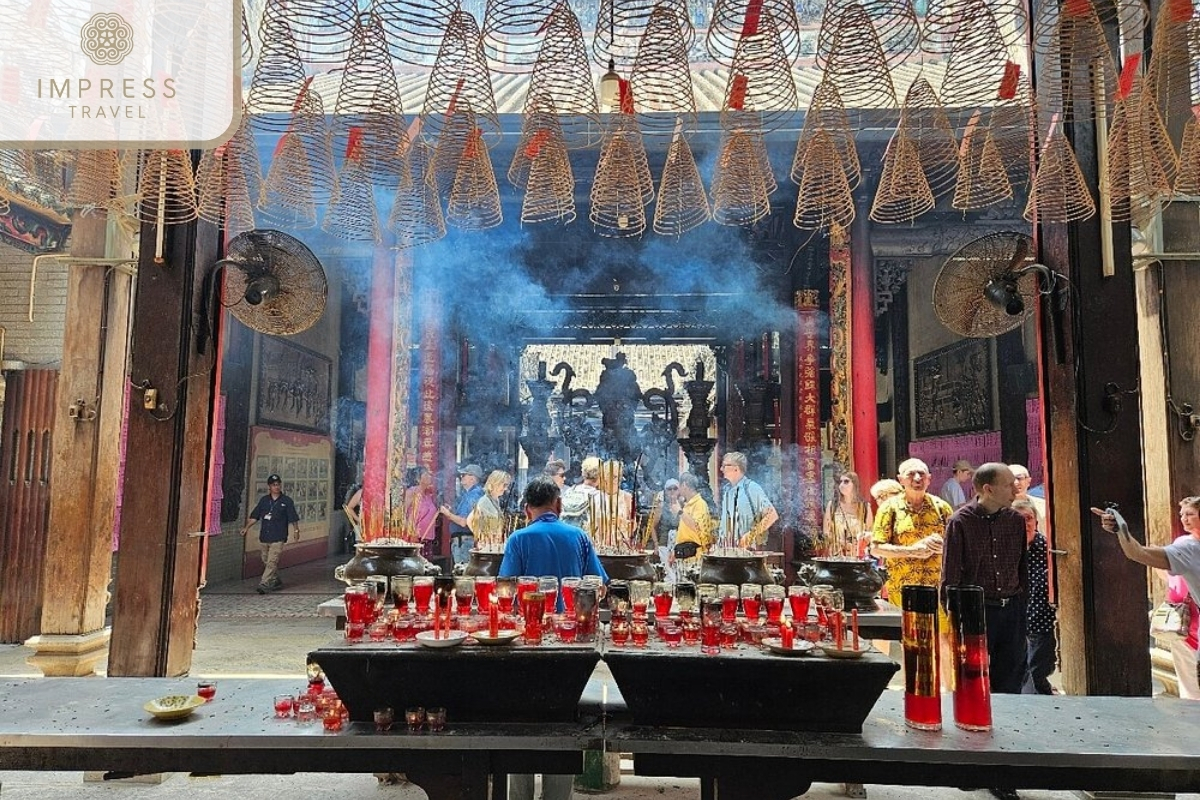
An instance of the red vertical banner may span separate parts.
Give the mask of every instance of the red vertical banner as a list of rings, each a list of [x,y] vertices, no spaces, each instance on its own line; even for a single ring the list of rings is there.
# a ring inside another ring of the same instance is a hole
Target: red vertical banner
[[[424,292],[421,319],[418,414],[417,419],[417,464],[428,469],[436,476],[439,471],[439,445],[440,439],[439,412],[441,389],[441,304],[436,289]]]
[[[819,322],[819,293],[815,290],[803,290],[795,292],[794,303],[797,315],[796,370],[796,440],[798,455],[797,530],[811,543],[819,542],[821,535],[822,513],[819,368],[820,327]]]

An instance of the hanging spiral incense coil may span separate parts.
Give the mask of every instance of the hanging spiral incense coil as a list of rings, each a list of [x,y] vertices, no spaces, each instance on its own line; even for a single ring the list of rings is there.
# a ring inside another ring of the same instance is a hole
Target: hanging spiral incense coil
[[[789,178],[799,186],[803,179],[803,165],[808,146],[819,131],[824,131],[831,139],[846,175],[848,187],[853,190],[861,182],[861,168],[855,144],[854,133],[837,89],[830,82],[823,80],[814,92],[794,154]]]
[[[363,164],[375,182],[394,186],[409,144],[403,117],[403,108],[395,74],[382,27],[378,18],[368,14],[360,15],[336,100],[334,112],[334,151],[343,152],[347,150],[349,131],[354,128],[360,129]]]
[[[397,246],[404,248],[438,240],[445,236],[446,228],[439,195],[432,174],[433,148],[428,143],[418,140],[413,145],[409,160],[410,171],[399,185],[387,224],[387,229],[395,234]]]
[[[537,132],[526,146],[526,156],[531,160],[521,212],[521,223],[558,222],[565,225],[577,218],[574,197],[575,183],[568,154],[560,134],[548,128]]]
[[[542,40],[542,34],[549,16],[561,0],[487,0],[485,15],[482,28],[482,38],[483,48],[491,69],[503,73],[518,73],[530,71],[535,64]]]
[[[197,169],[198,211],[200,218],[218,224],[224,223],[226,231],[233,235],[255,228],[254,201],[261,191],[262,175],[254,140],[247,127],[247,118],[243,116],[241,124],[230,141],[214,150],[203,152]]]
[[[981,209],[1012,197],[1013,191],[1007,171],[992,137],[992,132],[982,122],[983,112],[977,110],[964,130],[959,150],[959,162],[952,204],[954,208],[966,211]]]
[[[996,88],[1004,77],[1008,59],[1008,49],[994,17],[982,0],[972,0],[952,42],[945,72],[941,85],[941,99],[947,108],[973,108],[990,103],[995,98]]]
[[[1094,200],[1080,169],[1075,153],[1068,140],[1053,124],[1032,183],[1024,213],[1025,219],[1042,223],[1066,223],[1090,218],[1096,211]]]
[[[920,27],[911,0],[859,0],[857,4],[862,6],[872,24],[888,65],[893,68],[905,62],[917,49],[920,39]],[[834,0],[825,5],[821,26],[819,30],[815,58],[818,65],[823,66],[828,60],[832,47],[832,34],[835,29],[834,18],[843,13],[852,4],[854,0]]]
[[[764,131],[774,130],[792,119],[797,105],[797,95],[791,67],[772,17],[764,11],[755,33],[744,35],[739,41],[727,83],[722,108],[723,127],[727,114],[755,113],[758,117],[756,127]]]
[[[1090,118],[1095,120],[1099,106],[1109,116],[1111,99],[1117,88],[1117,72],[1101,19],[1092,0],[1070,0],[1060,9],[1047,6],[1047,13],[1039,20],[1037,45],[1046,42],[1042,69],[1038,77],[1037,94],[1040,106],[1045,114],[1060,114],[1063,123],[1073,122],[1078,102],[1091,111]],[[1049,123],[1043,120],[1043,127]]]
[[[423,134],[432,139],[438,137],[444,119],[455,111],[460,103],[466,103],[476,114],[475,123],[489,135],[500,135],[500,126],[488,66],[482,50],[478,26],[470,14],[460,10],[450,16],[438,54],[428,80],[425,98],[421,113]]]
[[[362,162],[357,138],[352,131],[349,149],[339,175],[336,191],[328,206],[321,228],[326,232],[338,237],[354,241],[378,242],[380,238],[378,216],[374,199],[374,189],[370,174]]]
[[[680,34],[678,21],[673,11],[660,5],[652,12],[641,40],[629,80],[629,85],[641,130],[645,135],[662,135],[671,133],[677,119],[682,119],[686,129],[693,129],[696,117],[696,105],[686,44]]]
[[[287,131],[299,95],[306,83],[306,74],[291,28],[286,19],[277,12],[277,8],[273,3],[265,11],[261,21],[259,57],[247,92],[246,111],[251,115],[251,125],[255,130],[280,133]]]
[[[725,135],[714,171],[712,186],[712,196],[713,220],[722,225],[750,225],[770,213],[769,192],[764,177],[764,168],[760,160],[765,153],[754,140],[754,132],[740,130],[734,130]]]
[[[507,178],[510,184],[518,188],[524,188],[528,179],[532,158],[530,154],[536,151],[535,139],[540,142],[551,136],[563,141],[564,136],[560,126],[560,116],[556,113],[554,104],[547,96],[530,96],[526,105],[527,110],[523,117],[522,133],[515,149],[507,174]]]
[[[935,201],[922,168],[917,144],[909,136],[901,124],[890,142],[884,158],[880,180],[870,213],[870,220],[881,223],[909,223],[934,207]]]
[[[431,170],[432,178],[441,194],[446,195],[451,190],[468,144],[477,129],[475,122],[476,116],[468,104],[464,103],[452,114],[448,115],[443,124],[435,146]]]
[[[590,193],[590,208],[589,217],[597,234],[604,236],[620,238],[642,235],[647,223],[642,189],[640,185],[638,155],[635,141],[640,143],[640,139],[625,131],[618,131],[608,137],[603,146]]]
[[[296,135],[304,145],[309,179],[311,183],[313,200],[319,204],[327,202],[332,196],[336,186],[337,176],[334,162],[332,133],[329,129],[322,99],[319,93],[313,90],[310,79],[305,82],[296,100],[291,122],[287,132]]]
[[[311,175],[304,143],[296,133],[285,133],[278,142],[257,202],[258,209],[276,224],[298,228],[308,228],[316,225],[316,212]]]
[[[1143,209],[1171,196],[1179,169],[1179,163],[1170,138],[1159,114],[1154,96],[1145,90],[1145,84],[1139,81],[1130,93],[1116,102],[1113,120],[1108,139],[1108,168],[1102,180],[1110,201],[1110,218],[1114,221],[1127,221],[1141,214]]]
[[[653,218],[653,230],[661,235],[677,237],[711,219],[711,211],[705,189],[691,149],[684,136],[676,135],[670,144],[661,176]]]
[[[447,21],[459,7],[457,0],[372,0],[370,10],[380,21],[387,35],[389,50],[393,57],[402,62],[419,66],[431,66],[435,60]]]
[[[1032,176],[1031,153],[1036,151],[1036,126],[1037,112],[1028,81],[1017,77],[1015,89],[1002,92],[1002,97],[994,102],[988,113],[988,127],[1000,157],[1006,168],[1011,182],[1015,187],[1027,185]]]
[[[641,201],[644,206],[649,204],[654,198],[654,185],[649,166],[644,140],[632,114],[619,113],[611,115],[613,119],[605,142],[617,137],[625,139],[632,151],[635,169],[635,176]],[[602,144],[602,159],[604,149]]]
[[[599,114],[599,107],[582,32],[578,19],[565,3],[559,5],[550,16],[530,81],[524,113],[529,115],[548,102],[561,117],[559,121],[565,146],[569,149],[589,147],[599,141],[601,128]]]
[[[1162,112],[1164,124],[1169,131],[1178,127],[1174,115],[1192,107],[1192,74],[1194,53],[1200,44],[1200,20],[1196,19],[1191,0],[1171,0],[1162,5],[1154,24],[1152,40],[1153,44],[1146,76],[1146,81]],[[1189,114],[1183,124],[1195,118]]]
[[[267,0],[267,8],[263,15],[274,14],[284,18],[294,34],[301,59],[309,64],[341,62],[349,50],[358,10],[356,0]]]
[[[761,16],[768,15],[773,19],[789,64],[795,60],[799,51],[799,28],[793,3],[789,0],[715,0],[706,40],[706,48],[713,59],[725,66],[732,66],[738,43],[744,34],[751,34],[757,29]]]
[[[895,92],[887,62],[869,17],[861,5],[852,4],[830,22],[832,29],[830,35],[831,47],[824,71],[824,79],[837,89],[845,106],[867,108],[894,108],[896,104]]]
[[[108,208],[122,191],[122,166],[120,153],[115,150],[87,150],[78,152],[73,176],[66,195],[68,205],[78,208],[92,206],[100,208]],[[0,162],[0,172],[5,172],[4,166]]]
[[[958,164],[958,145],[947,117],[933,89],[924,78],[919,78],[910,85],[902,108],[900,125],[905,131],[906,137],[915,145],[920,163],[929,189],[936,199],[953,188]]]
[[[248,11],[243,0],[241,4],[241,33],[240,37],[241,51],[241,65],[243,72],[247,70],[253,62],[254,54],[254,43],[250,31]]]
[[[855,217],[855,205],[846,170],[842,163],[839,144],[825,128],[817,128],[805,148],[800,170],[799,188],[793,222],[796,227],[805,230],[820,230],[836,225],[848,227]]]
[[[160,217],[165,225],[182,224],[196,219],[198,214],[195,180],[188,152],[181,150],[142,150],[139,166],[138,194],[140,198],[137,217],[143,223],[156,224]]]
[[[1177,176],[1174,189],[1176,194],[1186,196],[1193,196],[1200,195],[1200,122],[1194,114],[1184,125],[1180,150],[1180,169]]]
[[[503,220],[498,189],[490,156],[480,132],[477,128],[468,139],[456,172],[447,207],[446,219],[448,223],[464,230],[483,230],[500,224]]]
[[[1020,0],[992,0],[985,4],[977,0],[929,0],[921,33],[920,48],[924,53],[945,54],[951,52],[954,41],[961,28],[980,7],[986,7],[1001,31],[1006,45],[1025,48],[1029,32],[1029,19],[1025,4]]]
[[[600,0],[598,15],[592,45],[595,63],[605,68],[611,59],[617,67],[627,69],[633,66],[638,47],[654,9],[660,7],[673,12],[680,27],[680,35],[689,51],[695,40],[695,30],[688,12],[687,0]]]

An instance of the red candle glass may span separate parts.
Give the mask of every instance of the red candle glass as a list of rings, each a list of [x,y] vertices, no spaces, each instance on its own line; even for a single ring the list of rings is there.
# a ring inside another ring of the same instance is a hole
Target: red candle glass
[[[495,600],[498,605],[502,615],[507,615],[513,612],[517,587],[516,578],[497,578],[495,586]]]
[[[781,619],[783,607],[783,598],[779,597],[765,597],[764,602],[768,623],[779,623]]]
[[[434,585],[432,577],[422,576],[418,576],[414,578],[413,595],[416,607],[416,613],[420,615],[427,615],[430,610],[430,605],[433,594]]]
[[[493,595],[496,584],[495,577],[475,577],[475,594],[477,607],[480,613],[487,613],[492,605]]]
[[[344,603],[347,622],[354,623],[366,623],[369,615],[370,598],[365,586],[357,585],[348,587],[344,594]]]
[[[523,615],[526,606],[524,601],[526,596],[531,593],[537,591],[538,585],[538,578],[529,576],[521,576],[517,578],[516,595],[516,606]]]
[[[573,618],[567,617],[556,620],[555,625],[555,632],[559,640],[564,643],[575,643],[577,636],[577,623]]]
[[[621,622],[612,624],[610,633],[612,642],[615,646],[623,647],[629,639],[630,635],[630,627],[627,623]]]
[[[761,599],[758,595],[751,597],[742,597],[742,604],[745,615],[748,620],[757,620],[760,614]]]
[[[217,685],[215,681],[199,681],[197,684],[196,694],[201,697],[207,702],[211,702],[215,697],[217,689]]]
[[[525,618],[524,631],[524,642],[528,645],[541,645],[543,637],[543,631],[544,595],[537,591],[530,591],[524,594],[524,601],[522,609]]]
[[[654,595],[654,603],[656,620],[666,618],[670,613],[673,601],[672,595],[667,590]]]
[[[965,730],[986,731],[992,729],[992,716],[990,700],[989,656],[987,649],[986,614],[983,589],[977,586],[947,587],[947,603],[956,645],[953,649],[955,681],[953,695],[953,706],[955,725]]]
[[[545,595],[544,606],[544,614],[549,615],[555,614],[557,610],[558,589],[551,590],[544,587],[541,591]]]
[[[720,641],[722,649],[736,649],[737,645],[739,630],[737,626],[729,623],[724,623],[720,629]]]
[[[700,626],[691,621],[685,621],[682,627],[682,636],[684,644],[691,646],[695,645],[699,642],[700,634]]]
[[[661,635],[667,647],[672,648],[680,647],[682,640],[683,631],[678,625],[670,624],[666,624],[662,629]]]
[[[793,624],[803,624],[808,616],[811,600],[811,594],[807,587],[799,586],[794,586],[788,588],[788,600],[793,620]]]
[[[293,711],[295,701],[292,695],[279,695],[274,697],[274,709],[276,718],[285,719],[290,718]]]
[[[906,726],[924,730],[940,730],[942,726],[941,704],[938,668],[938,595],[935,587],[907,585],[902,588],[902,640],[904,655],[905,689],[904,708]]]
[[[631,637],[635,647],[643,648],[647,646],[649,637],[649,630],[646,622],[635,622],[631,627]]]
[[[564,577],[561,582],[561,590],[563,598],[565,613],[574,617],[575,611],[575,591],[580,585],[582,579],[575,577]]]
[[[727,595],[722,598],[721,605],[722,610],[721,617],[723,622],[732,622],[736,621],[739,598],[736,594],[731,596]]]

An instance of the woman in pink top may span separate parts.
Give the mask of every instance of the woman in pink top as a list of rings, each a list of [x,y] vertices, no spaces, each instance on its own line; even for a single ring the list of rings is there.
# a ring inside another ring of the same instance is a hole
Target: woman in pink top
[[[1200,686],[1198,682],[1196,669],[1198,642],[1197,634],[1200,623],[1200,614],[1195,603],[1191,598],[1185,580],[1180,576],[1168,577],[1166,600],[1172,603],[1186,603],[1189,610],[1190,622],[1186,639],[1172,641],[1170,648],[1171,655],[1178,681],[1179,695],[1183,699],[1200,700]]]
[[[415,471],[416,485],[407,488],[404,496],[405,524],[413,537],[422,543],[422,555],[428,558],[434,555],[432,546],[436,536],[436,520],[438,513],[438,505],[434,496],[434,486],[432,473],[424,467],[417,467]]]

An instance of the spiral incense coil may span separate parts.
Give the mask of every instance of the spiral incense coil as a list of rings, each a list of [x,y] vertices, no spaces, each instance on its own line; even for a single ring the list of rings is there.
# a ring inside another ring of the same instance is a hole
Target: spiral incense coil
[[[140,198],[137,217],[142,223],[155,224],[161,219],[163,224],[170,225],[187,223],[197,218],[198,214],[195,180],[188,152],[181,150],[146,150],[141,153],[139,169],[138,194]]]
[[[639,178],[639,156],[635,142],[640,144],[640,138],[621,130],[610,136],[603,146],[590,193],[590,208],[589,217],[597,234],[617,238],[639,236],[645,231],[647,222],[642,189]]]
[[[601,130],[598,101],[580,23],[568,5],[563,3],[556,8],[549,18],[543,41],[531,76],[524,113],[529,116],[547,103],[562,117],[560,121],[564,144],[569,149],[590,147],[599,141]]]
[[[907,139],[915,145],[928,188],[936,199],[954,188],[955,176],[958,165],[958,144],[943,108],[932,88],[924,78],[918,78],[911,84],[902,107],[900,126],[904,131]]]
[[[285,133],[278,142],[257,202],[258,209],[276,224],[298,228],[307,228],[316,226],[316,212],[311,175],[304,143],[295,133]]]
[[[1180,167],[1174,188],[1177,195],[1188,196],[1195,196],[1200,195],[1200,123],[1194,115],[1184,125],[1180,150]]]
[[[1094,200],[1080,169],[1075,153],[1066,137],[1058,130],[1052,127],[1033,180],[1024,213],[1025,220],[1042,223],[1064,223],[1084,220],[1094,215],[1096,210]]]
[[[650,17],[655,8],[660,7],[673,12],[680,28],[680,34],[689,51],[695,40],[695,31],[688,10],[688,0],[600,0],[592,45],[595,63],[605,68],[611,59],[617,67],[624,69],[631,68],[636,57],[638,45],[645,32]]]
[[[817,128],[804,150],[803,161],[800,167],[801,179],[793,221],[796,227],[805,230],[819,230],[835,226],[848,227],[855,217],[855,205],[846,170],[842,163],[839,145],[830,132],[822,128]]]
[[[1145,91],[1145,85],[1140,82],[1130,94],[1116,102],[1112,125],[1109,131],[1107,169],[1102,181],[1109,197],[1110,217],[1113,221],[1126,221],[1133,219],[1137,210],[1171,196],[1179,168],[1179,163],[1171,141],[1160,116],[1153,95]]]
[[[769,15],[775,24],[789,64],[795,61],[799,53],[799,28],[794,5],[790,0],[715,0],[706,38],[706,46],[711,58],[725,66],[732,66],[738,43],[744,35],[754,35],[763,17]]]
[[[1036,40],[1036,44],[1046,43],[1042,70],[1038,77],[1037,94],[1040,106],[1046,114],[1060,114],[1064,123],[1073,122],[1077,100],[1082,102],[1091,111],[1094,120],[1098,103],[1108,114],[1110,101],[1117,88],[1117,71],[1101,19],[1092,0],[1071,0],[1038,22],[1045,38]]]
[[[378,17],[386,33],[390,52],[395,59],[405,63],[420,66],[431,66],[435,60],[447,21],[459,7],[457,0],[372,0],[369,11]]]
[[[682,118],[687,129],[695,127],[696,105],[686,44],[680,32],[675,12],[660,4],[652,11],[641,40],[629,80],[629,85],[641,130],[646,135],[666,135],[672,133],[677,118]]]
[[[273,3],[264,12],[260,28],[260,48],[259,57],[247,92],[246,110],[251,116],[251,126],[258,131],[281,133],[287,130],[299,95],[306,83],[306,73],[291,28]]]
[[[326,232],[337,237],[354,241],[378,242],[380,238],[378,215],[375,205],[372,180],[362,161],[356,144],[351,144],[351,151],[344,160],[338,180],[336,191],[328,206],[321,228]]]
[[[200,218],[218,224],[224,223],[226,231],[234,235],[255,228],[254,201],[261,191],[262,175],[254,140],[247,126],[247,118],[243,116],[241,124],[230,141],[214,150],[203,152],[197,169],[198,211]]]
[[[522,133],[514,152],[507,174],[508,182],[515,187],[523,189],[526,185],[532,160],[531,154],[537,152],[536,148],[546,139],[552,137],[561,141],[565,138],[560,125],[560,116],[556,113],[554,104],[547,96],[531,96],[526,103],[527,110],[523,117]]]
[[[1162,112],[1164,125],[1170,130],[1177,129],[1177,120],[1172,116],[1193,106],[1191,78],[1196,49],[1200,46],[1200,20],[1196,19],[1191,0],[1172,0],[1162,4],[1154,24],[1152,40],[1153,45],[1147,70],[1146,81]],[[1188,115],[1185,119],[1185,126],[1195,117]]]
[[[328,125],[321,96],[311,88],[311,81],[306,81],[297,98],[288,132],[296,135],[304,145],[314,201],[319,204],[327,202],[332,196],[336,186],[337,178],[333,152],[333,137]]]
[[[460,104],[466,103],[476,114],[475,124],[489,135],[500,135],[500,126],[488,66],[481,47],[480,34],[476,21],[469,13],[459,10],[450,15],[438,54],[428,80],[425,98],[421,113],[423,134],[432,139],[437,138],[446,117],[454,112]]]
[[[395,234],[397,246],[402,248],[414,246],[443,238],[447,232],[437,187],[432,175],[433,147],[419,139],[413,145],[409,159],[410,174],[401,183],[395,194],[395,200],[387,224],[388,230]]]
[[[450,115],[444,121],[435,145],[431,172],[432,178],[442,196],[448,194],[453,187],[459,167],[468,144],[477,129],[476,116],[467,103],[463,103]],[[486,140],[482,143],[486,146]]]
[[[920,41],[920,26],[911,0],[858,0],[871,21],[888,65],[893,68],[903,63],[916,51]],[[852,4],[854,0],[834,0],[825,5],[821,26],[818,35],[815,58],[817,64],[822,67],[827,61],[832,49],[832,36],[835,26],[832,21]]]
[[[403,117],[403,108],[396,78],[382,26],[378,18],[369,14],[361,14],[336,99],[334,111],[333,148],[335,152],[347,152],[349,130],[360,129],[363,164],[376,182],[394,186],[409,145]]]
[[[1037,112],[1032,96],[1032,91],[1027,81],[1020,80],[1013,98],[997,100],[988,113],[988,127],[1002,162],[1006,167],[1011,182],[1015,187],[1027,185],[1032,176],[1031,155],[1036,149],[1035,135]]]
[[[449,224],[464,230],[481,230],[497,226],[503,221],[498,188],[488,149],[484,143],[480,132],[477,128],[468,139],[456,172],[447,207],[446,219]]]
[[[73,174],[66,197],[68,206],[78,208],[87,207],[108,208],[122,190],[122,167],[120,153],[115,150],[85,150],[78,153]],[[0,162],[0,173],[7,173],[2,162]]]
[[[972,0],[952,42],[945,72],[941,85],[941,100],[949,108],[973,108],[991,103],[996,95],[996,88],[1004,77],[1009,58],[1007,46],[994,17],[983,0]]]
[[[881,223],[909,223],[935,206],[935,200],[921,165],[917,143],[910,138],[902,125],[891,140],[884,158],[881,175],[870,213],[870,220]]]
[[[752,131],[735,130],[726,134],[714,171],[712,183],[712,194],[713,220],[722,225],[750,225],[770,213],[769,193],[764,178],[764,168],[760,160],[763,156],[763,152],[755,141]]]
[[[794,154],[790,175],[791,181],[800,186],[803,180],[803,165],[808,146],[819,131],[823,131],[829,136],[835,147],[846,176],[848,187],[853,190],[861,182],[861,168],[855,144],[854,132],[850,125],[849,118],[837,89],[829,81],[823,80],[814,92]]]
[[[649,205],[653,201],[655,189],[649,166],[644,140],[636,123],[633,115],[620,113],[613,115],[616,119],[611,136],[622,136],[631,147],[634,157],[636,178],[639,192],[643,206]]]
[[[661,176],[653,218],[653,230],[661,235],[678,237],[711,219],[711,212],[706,191],[691,149],[685,137],[677,134],[670,144]]]
[[[350,48],[358,12],[356,0],[267,0],[267,8],[263,14],[273,13],[286,21],[294,34],[301,59],[310,64],[341,62]]]
[[[763,11],[756,33],[742,37],[738,44],[726,87],[722,108],[722,116],[729,114],[755,113],[759,116],[755,126],[764,132],[776,129],[791,120],[797,106],[796,89],[789,60],[772,17]]]
[[[854,3],[829,22],[832,27],[830,53],[825,65],[824,79],[836,88],[845,106],[859,108],[894,108],[896,104],[895,92],[887,62],[870,20],[862,6]]]
[[[551,13],[562,0],[487,0],[485,15],[482,28],[482,38],[483,48],[491,69],[501,73],[521,73],[530,71],[534,65],[541,45],[544,28]]]
[[[1007,46],[1023,48],[1027,47],[1027,38],[1029,34],[1029,21],[1028,12],[1022,0],[990,0],[984,3],[979,0],[929,0],[921,32],[920,51],[933,54],[946,54],[950,53],[961,28],[979,8],[986,7],[997,24]]]
[[[953,208],[966,211],[981,209],[1011,198],[1013,194],[1012,184],[989,129],[982,122],[983,112],[977,110],[964,131],[959,150],[959,162],[952,203]]]
[[[569,157],[560,133],[554,134],[551,129],[543,129],[545,136],[539,130],[526,146],[530,165],[521,212],[521,223],[558,222],[565,225],[577,218],[574,197],[575,183]]]

